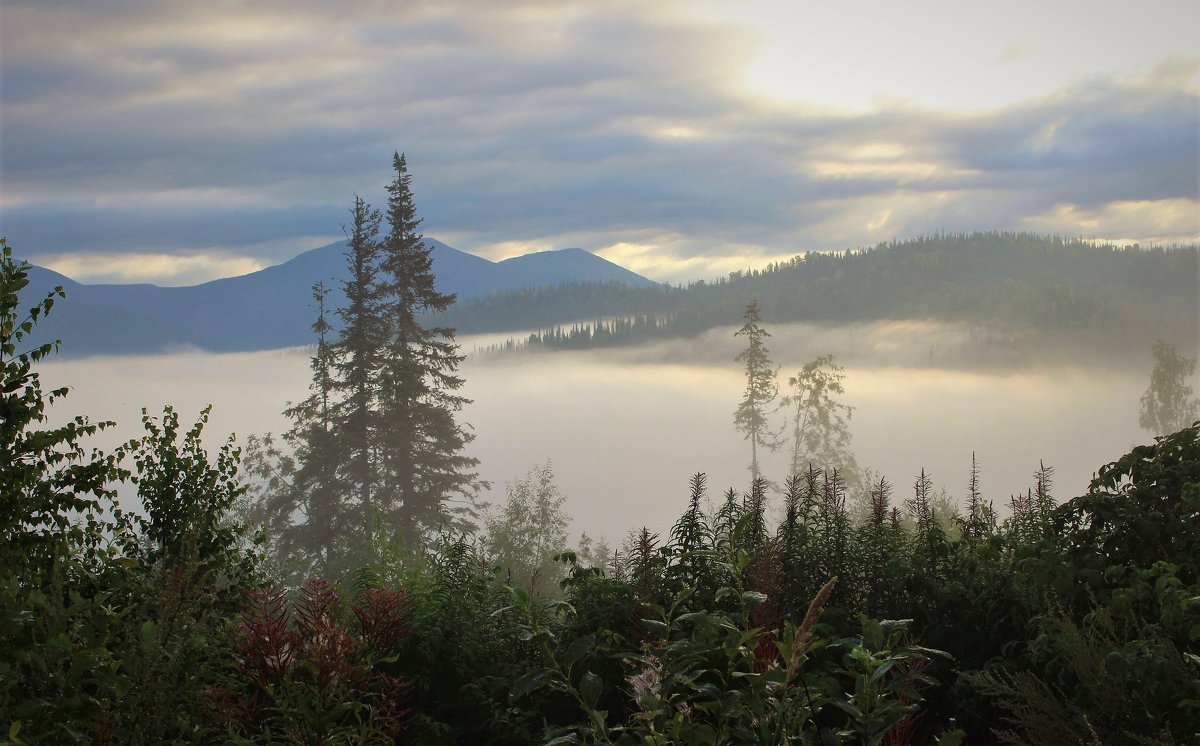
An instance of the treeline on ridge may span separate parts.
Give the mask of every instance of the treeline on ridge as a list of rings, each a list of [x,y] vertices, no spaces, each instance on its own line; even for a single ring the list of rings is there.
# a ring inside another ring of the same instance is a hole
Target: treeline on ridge
[[[802,322],[846,323],[917,318],[985,323],[1018,329],[1059,330],[1110,341],[1134,339],[1152,334],[1191,352],[1197,338],[1198,292],[1195,281],[1199,249],[1195,246],[1145,249],[1011,232],[982,232],[934,235],[880,244],[876,247],[831,253],[811,252],[756,270],[730,273],[729,277],[679,286],[630,287],[616,283],[546,287],[473,299],[455,305],[438,319],[464,333],[540,330],[508,347],[580,348],[625,345],[651,339],[693,336],[736,319],[749,301],[757,297],[763,316],[775,323]]]

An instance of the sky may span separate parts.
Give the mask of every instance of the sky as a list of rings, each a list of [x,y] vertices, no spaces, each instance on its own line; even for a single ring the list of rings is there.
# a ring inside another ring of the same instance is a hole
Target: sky
[[[334,1],[0,0],[0,232],[19,255],[85,282],[147,282],[178,286],[252,271],[341,238],[355,194],[381,205],[394,151],[406,153],[425,235],[494,260],[539,250],[582,247],[658,281],[709,279],[811,250],[850,248],[945,230],[1017,230],[1144,244],[1200,242],[1200,4],[1192,0],[1013,0],[1005,3],[730,0]]]

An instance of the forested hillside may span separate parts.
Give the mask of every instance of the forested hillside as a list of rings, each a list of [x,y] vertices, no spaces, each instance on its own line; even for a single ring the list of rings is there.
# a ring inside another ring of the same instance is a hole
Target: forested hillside
[[[977,323],[995,330],[1066,331],[1104,344],[1155,335],[1191,352],[1197,340],[1198,296],[1198,247],[1162,249],[1123,248],[1020,233],[975,233],[931,236],[836,253],[807,253],[760,270],[733,273],[727,278],[680,287],[632,288],[613,284],[557,287],[488,296],[460,303],[445,314],[445,322],[470,332],[539,328],[543,331],[525,340],[530,345],[579,348],[633,343],[641,340],[692,335],[730,323],[752,299],[757,299],[763,317],[776,324],[797,321],[841,323],[889,319],[929,319]]]

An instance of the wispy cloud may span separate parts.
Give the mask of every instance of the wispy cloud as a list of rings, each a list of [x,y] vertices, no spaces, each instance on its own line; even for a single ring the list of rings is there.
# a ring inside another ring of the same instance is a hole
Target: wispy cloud
[[[212,279],[247,274],[263,268],[261,263],[249,258],[240,256],[223,256],[218,252],[197,254],[189,256],[127,252],[116,253],[73,252],[64,254],[33,255],[30,260],[78,281],[89,284],[117,283],[122,284],[160,281],[164,278],[171,278],[174,284],[185,285],[195,284]]]

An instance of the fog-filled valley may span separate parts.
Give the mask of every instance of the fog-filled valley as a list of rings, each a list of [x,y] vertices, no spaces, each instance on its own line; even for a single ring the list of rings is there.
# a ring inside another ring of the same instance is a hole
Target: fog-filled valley
[[[1115,3],[702,0],[116,2],[0,0],[0,746],[397,746],[1172,746],[1200,743],[1200,12],[1197,0]]]
[[[770,324],[753,296],[737,322],[684,333],[689,317],[617,316],[571,327],[471,336],[419,325],[413,307],[444,311],[454,299],[434,289],[428,251],[410,231],[376,244],[361,232],[368,213],[358,200],[343,307],[330,309],[324,284],[313,285],[316,345],[249,352],[199,351],[55,358],[55,343],[28,344],[35,325],[67,297],[20,298],[30,271],[3,242],[0,281],[4,429],[0,441],[5,566],[0,633],[12,637],[14,708],[0,700],[12,744],[30,721],[39,744],[82,723],[92,734],[121,729],[137,744],[188,731],[214,744],[230,733],[249,743],[295,742],[416,743],[964,743],[1018,743],[1047,732],[1155,733],[1163,743],[1200,725],[1180,700],[1200,679],[1188,670],[1200,621],[1195,566],[1200,547],[1200,412],[1190,318],[1169,317],[1170,307],[1196,305],[1183,279],[1110,339],[1090,312],[1105,305],[1094,297],[1025,292],[1035,322],[1049,309],[1069,309],[1046,324],[980,316]],[[1112,662],[1106,684],[1136,715],[1046,688],[1052,675],[1092,686],[1098,658]],[[1069,647],[1065,661],[1038,659],[1040,645]],[[1197,252],[1185,246],[1166,258],[1186,268]],[[39,725],[37,712],[70,712],[59,724]],[[1141,263],[1149,255],[1105,249],[1109,256]],[[92,705],[59,692],[100,691]],[[772,310],[796,301],[777,287]],[[78,415],[118,424],[94,431]],[[997,729],[995,711],[1022,734]],[[1182,340],[1184,354],[1151,333]],[[399,156],[397,194],[408,186]],[[730,300],[697,306],[710,315]]]
[[[177,288],[72,285],[45,293],[46,272],[17,261],[0,239],[0,478],[5,488],[0,603],[19,611],[0,617],[15,652],[0,671],[0,718],[14,744],[28,721],[43,744],[83,723],[93,743],[120,729],[131,743],[175,742],[185,730],[214,744],[230,733],[243,742],[368,743],[830,743],[1045,743],[1045,732],[1155,733],[1162,743],[1200,726],[1188,709],[1200,616],[1200,421],[1196,373],[1197,247],[1127,248],[1011,232],[940,235],[826,256],[812,254],[687,288],[572,279],[572,272],[614,271],[579,250],[526,260],[555,264],[556,283],[487,293],[465,303],[487,334],[455,335],[455,295],[437,286],[432,251],[418,232],[405,158],[396,153],[386,236],[379,215],[356,197],[342,280],[283,270],[201,285],[195,328],[159,323],[189,307]],[[1093,686],[1103,659],[1109,700],[1053,693],[1046,680]],[[71,304],[71,291],[91,300],[59,318],[66,341],[37,325]],[[341,245],[332,243],[301,261],[325,266]],[[283,347],[307,323],[314,345]],[[56,356],[59,347],[87,341],[82,357]],[[108,353],[103,334],[137,341]],[[68,713],[50,725],[35,724],[45,712]],[[138,329],[160,330],[144,349]],[[997,710],[1021,735],[996,727]]]
[[[461,414],[477,437],[467,450],[479,459],[481,476],[493,484],[484,501],[504,502],[504,485],[549,459],[573,520],[573,539],[581,532],[616,543],[643,526],[664,533],[685,507],[688,479],[696,472],[708,473],[714,501],[726,487],[749,490],[749,446],[731,420],[745,383],[733,327],[715,329],[696,338],[625,348],[578,352],[483,354],[500,336],[462,337],[464,394],[474,401]],[[1146,387],[1152,362],[1148,350],[1133,350],[1105,367],[1038,364],[992,371],[961,359],[970,330],[931,322],[884,322],[855,326],[769,325],[769,347],[784,379],[813,357],[829,352],[847,369],[845,402],[855,408],[851,422],[852,450],[859,464],[884,476],[904,495],[922,467],[958,502],[965,494],[973,450],[981,466],[983,492],[1003,514],[1010,495],[1026,491],[1041,460],[1055,469],[1054,494],[1060,501],[1082,493],[1095,470],[1148,438],[1137,425],[1138,400]],[[81,413],[119,423],[97,440],[111,444],[140,434],[140,408],[156,413],[169,403],[188,421],[209,403],[214,407],[207,433],[210,444],[219,444],[229,432],[245,436],[287,430],[284,407],[308,395],[310,347],[249,353],[216,354],[197,352],[52,361],[43,366],[47,384],[71,386],[71,393],[51,410],[57,418]],[[786,448],[763,457],[763,474],[778,485],[788,475]],[[772,428],[782,430],[785,413],[772,414]]]

